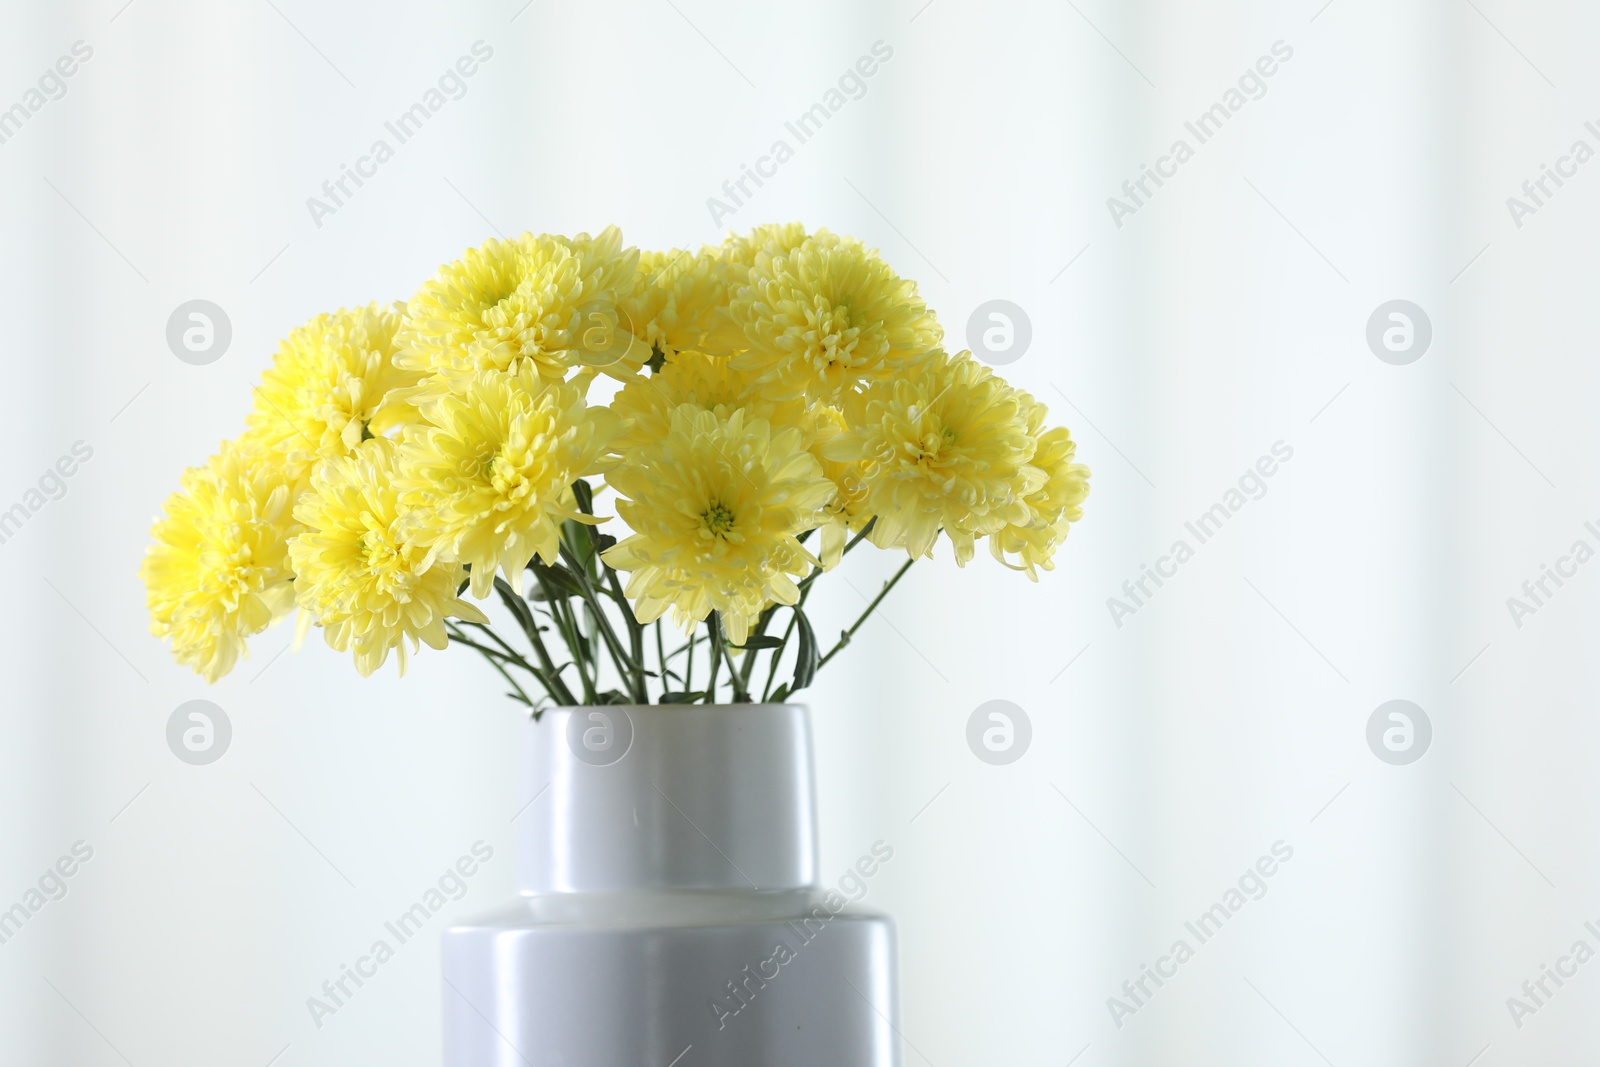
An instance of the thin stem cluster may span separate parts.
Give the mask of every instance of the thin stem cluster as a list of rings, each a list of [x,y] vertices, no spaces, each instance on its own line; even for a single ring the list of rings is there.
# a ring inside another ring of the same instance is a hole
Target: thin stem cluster
[[[458,619],[446,620],[451,641],[479,652],[510,687],[507,695],[539,716],[546,707],[606,704],[782,702],[812,683],[818,670],[842,651],[915,561],[908,558],[848,628],[825,650],[804,608],[822,569],[817,566],[798,583],[799,597],[794,605],[773,604],[760,614],[742,646],[730,643],[716,611],[685,635],[663,618],[647,625],[638,622],[617,573],[601,556],[616,540],[590,524],[568,521],[561,526],[559,561],[554,566],[533,558],[518,589],[499,576],[493,586],[516,629],[509,640],[492,625]],[[581,479],[572,486],[581,512],[593,516],[592,488]],[[848,541],[843,553],[851,553],[870,533],[871,522]]]

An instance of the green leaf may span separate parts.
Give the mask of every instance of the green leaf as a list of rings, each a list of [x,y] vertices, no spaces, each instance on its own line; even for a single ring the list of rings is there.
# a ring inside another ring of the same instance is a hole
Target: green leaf
[[[593,502],[592,489],[584,479],[578,479],[572,485],[572,489],[580,510],[586,514],[593,515]]]
[[[595,556],[595,548],[589,536],[587,526],[571,519],[561,522],[561,539],[567,550],[577,561],[582,570],[592,581],[596,579]]]
[[[575,575],[562,566],[551,567],[534,558],[529,565],[543,586],[548,586],[551,593],[562,598],[580,597],[584,595],[582,587]]]
[[[494,580],[494,587],[500,593],[502,600],[515,617],[526,633],[538,627],[528,606],[521,597],[517,595],[503,577],[497,576]]]
[[[660,704],[687,704],[697,702],[705,697],[705,691],[678,691],[674,692],[664,692],[660,700]]]
[[[797,607],[794,611],[797,624],[798,648],[793,680],[786,692],[793,693],[809,686],[814,679],[820,658],[817,641],[811,625],[804,612]]]
[[[767,635],[751,635],[743,645],[730,645],[733,649],[746,651],[753,650],[779,648],[783,647],[783,641],[779,638]]]
[[[599,663],[603,640],[602,633],[594,611],[586,601],[583,605],[583,621],[587,628],[586,638],[588,647],[588,655],[590,663]]]
[[[769,703],[783,703],[789,694],[789,688],[787,684],[779,686],[771,695],[769,699]]]

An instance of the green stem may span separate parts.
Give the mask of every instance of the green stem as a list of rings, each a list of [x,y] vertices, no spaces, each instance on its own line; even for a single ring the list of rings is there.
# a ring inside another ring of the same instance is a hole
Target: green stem
[[[745,660],[740,674],[743,685],[748,689],[749,683],[758,658],[760,650],[747,648],[745,654]],[[756,625],[751,631],[750,636],[763,637],[771,619],[780,605],[774,604],[766,608],[758,618]],[[772,651],[781,653],[781,648]]]
[[[611,655],[620,675],[635,701],[639,703],[647,702],[640,658],[629,658],[599,602],[595,589],[586,570],[565,543],[561,543],[559,550],[569,569],[575,576],[604,643]]]
[[[499,661],[499,657],[490,649],[467,638],[455,627],[447,623],[447,632],[451,640],[478,650],[484,657],[502,676],[513,688],[520,699],[538,715],[538,710],[521,686]]]
[[[458,628],[465,626],[481,632],[499,646],[505,656],[509,659],[533,673],[537,676],[537,669],[531,664],[527,663],[524,657],[494,631],[491,626],[470,621],[458,620],[447,620],[447,625],[453,625]]]
[[[683,687],[686,692],[694,690],[692,684],[694,664],[694,655],[698,634],[698,626],[690,630],[687,646],[685,673]]]
[[[542,639],[537,623],[525,599],[518,593],[501,577],[495,577],[494,585],[503,602],[522,628],[544,670],[543,682],[554,700],[565,707],[578,703],[555,666]]]
[[[763,700],[769,695],[780,661],[795,627],[795,620],[792,616],[778,648],[768,650],[770,655],[768,679],[763,688]],[[819,564],[798,584],[799,598],[793,607],[798,609],[803,607],[816,580],[825,572]],[[841,552],[841,559],[858,546],[871,532],[877,520],[873,516],[848,542]],[[763,611],[753,632],[758,635],[763,635],[777,610],[784,605],[773,604]],[[755,669],[757,656],[747,651],[747,658],[741,677],[747,688]]]
[[[860,627],[889,593],[916,560],[911,557],[899,568],[892,578],[885,583],[882,589],[853,624],[843,633],[839,642],[817,662],[818,671],[836,654],[844,648]]]
[[[746,685],[732,656],[732,650],[725,638],[719,623],[717,630],[717,644],[729,670],[730,682],[735,702],[744,703],[750,703],[750,696]]]
[[[601,564],[628,630],[633,661],[637,665],[638,687],[635,698],[641,703],[649,703],[644,630],[626,599],[616,571],[601,560]],[[658,629],[658,655],[660,650]]]
[[[710,643],[709,662],[710,675],[703,703],[714,703],[716,692],[717,680],[722,660],[717,650],[721,642],[717,614],[713,610],[707,617],[708,639]]]
[[[791,612],[791,617],[783,635],[780,646],[772,651],[768,676],[763,687],[763,703],[769,698],[781,659],[782,655],[797,624],[797,614]]]
[[[486,651],[505,661],[520,667],[542,681],[540,669],[526,660],[523,656],[510,646],[487,626],[462,620],[447,620],[447,628],[453,626],[459,632],[463,644],[469,640],[461,629],[464,625],[472,627],[491,639],[499,646],[499,650],[487,649]]]
[[[595,682],[588,668],[587,642],[583,637],[569,603],[565,597],[558,597],[536,566],[532,571],[544,594],[552,619],[559,629],[577,668],[584,691],[584,704],[589,705],[597,703],[597,692]]]
[[[671,676],[667,665],[668,659],[665,651],[663,634],[661,621],[659,619],[654,623],[654,627],[660,673],[660,682],[664,694],[668,689]]]

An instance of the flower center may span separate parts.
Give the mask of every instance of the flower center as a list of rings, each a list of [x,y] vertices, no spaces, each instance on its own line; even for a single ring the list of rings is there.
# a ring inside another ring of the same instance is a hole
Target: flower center
[[[370,529],[360,535],[358,542],[359,553],[363,562],[373,571],[392,569],[397,564],[397,554],[396,548],[383,533]]]
[[[847,303],[838,303],[821,309],[814,322],[818,353],[824,366],[829,367],[842,362],[849,362],[854,351],[860,330],[851,325],[851,309]]]
[[[499,457],[499,450],[491,445],[485,443],[479,445],[475,452],[462,458],[460,468],[462,475],[471,480],[493,481],[495,462]]]
[[[734,513],[719,502],[712,502],[701,516],[707,530],[714,536],[721,537],[730,532],[734,524]]]
[[[502,451],[497,451],[491,460],[486,464],[485,471],[489,483],[498,493],[508,494],[523,483],[523,478],[520,471]]]
[[[922,434],[916,450],[918,461],[937,461],[943,458],[944,451],[955,444],[957,436],[955,429],[948,425],[943,425],[935,430],[930,430]]]

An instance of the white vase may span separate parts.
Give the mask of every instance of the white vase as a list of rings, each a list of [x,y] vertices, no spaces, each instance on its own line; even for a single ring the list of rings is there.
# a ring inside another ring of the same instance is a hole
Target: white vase
[[[453,1067],[898,1067],[898,989],[892,921],[847,904],[831,878],[825,891],[818,864],[812,749],[808,709],[796,705],[668,706],[554,708],[526,729],[522,796],[532,800],[516,818],[519,897],[496,911],[453,927],[443,935],[444,1064]],[[847,890],[865,886],[892,850],[881,844],[842,876]]]

